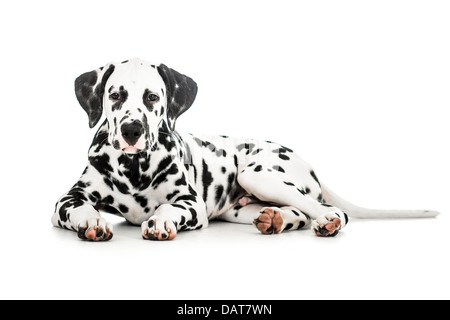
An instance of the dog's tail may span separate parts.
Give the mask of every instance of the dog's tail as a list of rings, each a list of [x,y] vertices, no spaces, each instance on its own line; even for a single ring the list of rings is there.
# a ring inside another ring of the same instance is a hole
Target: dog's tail
[[[357,206],[353,204],[342,198],[332,191],[325,185],[321,184],[322,193],[323,199],[326,203],[334,206],[340,209],[344,212],[351,217],[358,218],[429,218],[436,217],[440,212],[428,210],[384,210],[370,209]]]

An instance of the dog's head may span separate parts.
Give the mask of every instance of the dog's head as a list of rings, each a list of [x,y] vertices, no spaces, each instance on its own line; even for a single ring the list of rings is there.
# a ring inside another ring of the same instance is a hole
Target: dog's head
[[[157,140],[159,130],[165,123],[170,130],[174,131],[176,119],[193,104],[197,91],[197,85],[192,79],[162,64],[156,66],[137,58],[119,63],[111,63],[101,68],[80,75],[75,81],[75,90],[78,101],[89,116],[89,127],[94,127],[100,119],[104,110],[109,126],[108,142],[115,148],[130,154],[151,149]]]

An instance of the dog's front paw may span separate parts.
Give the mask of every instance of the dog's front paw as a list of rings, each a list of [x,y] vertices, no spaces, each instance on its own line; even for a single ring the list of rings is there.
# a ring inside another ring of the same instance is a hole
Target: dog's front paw
[[[144,221],[141,226],[142,232],[142,237],[147,240],[173,240],[176,236],[176,228],[174,222],[170,220],[167,220],[157,216],[152,216],[148,221]]]
[[[77,234],[80,239],[94,241],[105,241],[110,240],[113,236],[113,229],[111,223],[107,222],[104,218],[94,218],[86,220],[78,225],[78,230]]]
[[[312,229],[314,233],[318,236],[323,237],[332,237],[336,236],[341,228],[342,224],[341,220],[334,214],[326,214],[328,215],[321,216],[312,222]]]

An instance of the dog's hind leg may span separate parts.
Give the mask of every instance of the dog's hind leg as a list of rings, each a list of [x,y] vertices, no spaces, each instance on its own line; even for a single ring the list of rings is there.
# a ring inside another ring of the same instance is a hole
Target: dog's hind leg
[[[241,170],[237,178],[239,184],[251,195],[263,202],[275,204],[280,207],[288,206],[293,207],[313,219],[312,228],[315,234],[319,236],[335,236],[341,228],[345,226],[348,221],[347,215],[338,208],[320,202],[309,196],[306,188],[302,186],[285,173],[281,172],[271,172],[264,170],[259,170],[256,172],[253,170]],[[261,220],[267,220],[267,215],[271,215],[270,211],[262,213]]]
[[[217,217],[222,220],[236,223],[251,224],[253,223],[263,234],[279,233],[283,231],[299,229],[307,225],[311,222],[308,216],[296,208],[291,206],[284,206],[280,207],[272,206],[267,203],[258,202],[244,205],[237,204],[229,210]]]

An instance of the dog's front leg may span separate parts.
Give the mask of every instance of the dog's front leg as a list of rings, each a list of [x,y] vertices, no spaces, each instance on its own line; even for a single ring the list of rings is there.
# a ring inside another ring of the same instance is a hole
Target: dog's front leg
[[[177,231],[201,229],[207,227],[208,223],[205,204],[202,198],[196,195],[190,194],[181,195],[172,203],[166,203],[159,206],[152,217],[148,220],[143,222],[141,226],[142,230],[142,238],[149,240],[171,240],[176,237]]]
[[[103,218],[101,216],[98,210],[94,208],[95,203],[93,198],[96,198],[86,190],[87,187],[90,183],[83,180],[84,176],[69,190],[69,191],[60,198],[56,204],[54,213],[51,220],[54,226],[59,227],[77,232],[79,238],[84,240],[101,241],[109,240],[113,237],[112,225]]]

